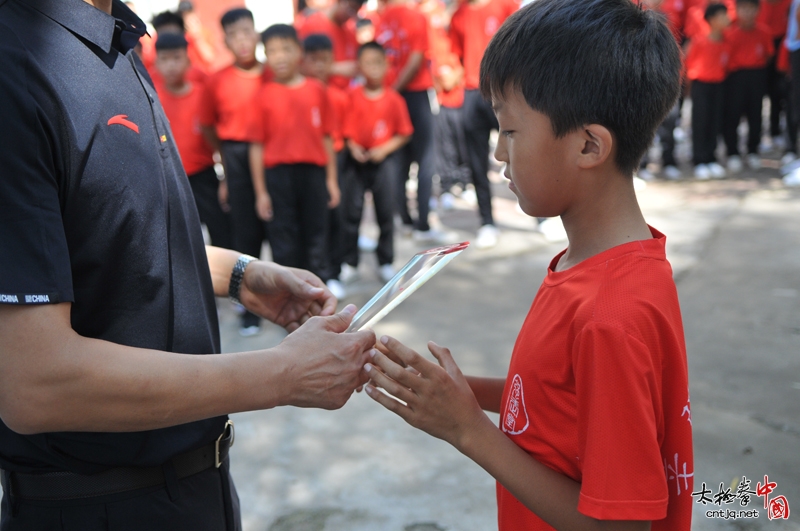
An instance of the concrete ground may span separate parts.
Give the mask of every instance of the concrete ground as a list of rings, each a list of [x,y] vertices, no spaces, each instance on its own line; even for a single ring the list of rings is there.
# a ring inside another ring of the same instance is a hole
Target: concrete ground
[[[668,254],[675,271],[682,306],[689,359],[695,450],[695,485],[706,482],[713,491],[745,475],[755,485],[766,473],[794,508],[789,521],[769,521],[763,508],[758,519],[721,521],[705,518],[706,507],[696,503],[693,530],[800,530],[800,189],[785,189],[772,168],[720,181],[652,182],[638,194],[648,222],[668,235]],[[361,394],[337,412],[290,408],[234,415],[237,440],[231,455],[246,531],[480,531],[496,529],[495,482],[481,469],[446,444],[417,431]],[[508,189],[498,182],[495,209],[503,237],[493,250],[468,250],[375,327],[378,334],[392,334],[421,352],[429,339],[450,347],[465,374],[504,376],[517,333],[552,256],[565,244],[548,242],[535,228],[535,222],[520,213]],[[236,317],[227,301],[220,301],[223,347],[226,352],[267,348],[280,342],[284,332],[269,325],[257,337],[243,338],[238,335]],[[452,212],[440,212],[440,221],[456,241],[472,239],[478,223],[472,206],[460,201]],[[361,279],[350,286],[350,295],[343,301],[363,305],[379,287],[373,254],[366,253],[361,268]],[[423,247],[398,235],[397,244],[398,266]],[[375,227],[366,222],[364,231],[375,235]],[[747,508],[758,508],[762,500],[755,500]]]
[[[696,487],[705,481],[714,492],[744,475],[756,485],[766,475],[778,485],[775,492],[800,507],[800,190],[783,187],[774,169],[764,169],[721,181],[652,182],[638,194],[648,221],[668,235],[668,255],[675,269],[686,330],[694,427]],[[341,411],[329,412],[291,408],[235,415],[238,436],[232,459],[247,531],[426,531],[443,530],[464,531],[497,529],[493,479],[446,444],[415,430],[362,395],[355,395]],[[392,334],[421,352],[430,339],[450,347],[465,374],[504,376],[514,340],[550,259],[564,246],[548,242],[534,229],[535,222],[520,213],[506,187],[497,183],[496,211],[503,238],[492,250],[468,250],[375,327],[378,334]],[[725,521],[705,518],[706,507],[695,503],[694,530],[800,530],[800,511],[788,521],[769,521],[763,508],[758,519]],[[279,341],[283,333],[269,326],[256,338],[239,338],[234,314],[224,310],[222,324],[225,351],[265,348]],[[461,202],[453,212],[440,213],[442,227],[454,231],[453,241],[473,238],[478,223],[471,207]],[[351,286],[351,295],[343,301],[362,305],[379,288],[372,255],[366,254],[360,269],[363,278]],[[397,237],[398,265],[420,249],[410,239]],[[749,508],[759,508],[760,500],[751,501]],[[374,227],[365,223],[365,231],[374,234]]]

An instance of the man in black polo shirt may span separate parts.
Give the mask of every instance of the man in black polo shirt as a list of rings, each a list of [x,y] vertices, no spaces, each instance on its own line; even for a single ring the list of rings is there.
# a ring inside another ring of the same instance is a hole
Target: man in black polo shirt
[[[144,33],[144,24],[118,0],[0,0],[0,465],[3,489],[0,529],[114,529],[240,529],[238,500],[228,472],[227,452],[233,437],[227,413],[285,405],[338,408],[366,378],[361,370],[375,339],[372,333],[342,334],[353,315],[352,306],[333,316],[336,301],[314,275],[250,259],[232,251],[204,247],[197,212],[167,122],[149,78],[132,49]],[[269,351],[221,355],[214,296],[230,294],[251,310],[295,332]]]

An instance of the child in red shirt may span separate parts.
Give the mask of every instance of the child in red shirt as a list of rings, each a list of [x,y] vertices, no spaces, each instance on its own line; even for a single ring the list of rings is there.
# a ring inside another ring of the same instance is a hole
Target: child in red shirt
[[[219,190],[224,187],[218,179],[214,166],[212,149],[204,137],[200,128],[199,116],[203,100],[204,86],[186,79],[191,66],[187,51],[187,40],[180,34],[164,33],[159,36],[155,46],[156,50],[155,66],[163,81],[163,90],[158,94],[170,124],[185,171],[189,178],[201,222],[205,224],[209,233],[212,245],[232,249],[230,221],[228,215],[221,206],[222,195]]]
[[[769,60],[774,54],[774,43],[768,30],[756,24],[760,6],[759,0],[737,0],[737,19],[726,32],[725,38],[730,44],[729,74],[725,86],[725,106],[726,110],[723,121],[723,134],[727,148],[728,162],[728,169],[735,173],[741,171],[743,165],[739,152],[739,139],[737,130],[742,116],[746,116],[748,124],[747,161],[750,168],[756,170],[762,166],[758,152],[762,129],[762,101],[766,91],[766,68]]]
[[[489,41],[508,17],[518,9],[520,3],[515,0],[468,0],[461,4],[452,17],[449,32],[453,51],[460,59],[464,67],[465,95],[463,110],[464,132],[468,150],[471,179],[475,187],[478,203],[481,226],[476,237],[475,244],[477,248],[488,248],[496,245],[499,233],[494,224],[492,209],[491,186],[488,178],[489,162],[489,139],[491,130],[498,128],[497,121],[489,104],[479,93],[479,75],[481,60]]]
[[[522,210],[530,216],[562,216],[570,246],[553,259],[516,342],[506,379],[464,377],[449,351],[431,342],[427,345],[440,364],[432,363],[386,335],[379,342],[402,366],[375,349],[365,369],[373,381],[365,388],[372,398],[413,425],[454,445],[497,479],[499,531],[604,530],[690,531],[694,476],[686,352],[678,298],[662,234],[647,225],[635,197],[632,175],[659,126],[680,94],[682,66],[679,47],[656,13],[619,0],[538,0],[511,16],[488,45],[481,69],[481,91],[492,101],[501,129],[495,156],[506,165],[505,174]],[[500,413],[499,428],[482,409]],[[377,385],[399,400],[378,392]]]
[[[358,53],[359,70],[365,80],[365,86],[353,89],[350,95],[350,108],[345,120],[344,129],[349,154],[343,189],[344,227],[343,236],[343,260],[350,268],[358,268],[359,258],[358,238],[366,190],[371,190],[380,234],[376,251],[379,267],[379,276],[386,283],[396,274],[392,264],[394,260],[393,231],[394,195],[393,185],[397,181],[399,168],[398,152],[410,139],[413,129],[404,100],[395,90],[384,86],[387,64],[384,48],[373,41],[361,46]]]
[[[340,89],[332,83],[332,74],[335,56],[333,43],[325,33],[315,33],[306,37],[303,42],[304,52],[303,66],[302,70],[304,75],[316,79],[325,84],[333,115],[334,124],[332,134],[333,148],[336,155],[338,184],[341,191],[343,185],[343,177],[347,155],[342,131],[344,119],[348,111],[350,100],[347,92]],[[329,210],[328,231],[327,239],[330,271],[330,279],[327,283],[330,290],[338,298],[342,298],[347,294],[339,279],[343,260],[342,255],[342,204]]]
[[[791,5],[791,0],[765,0],[761,5],[756,24],[766,28],[771,35],[776,53],[768,63],[767,68],[767,85],[766,90],[770,103],[770,134],[774,148],[780,148],[787,147],[786,141],[781,134],[780,119],[781,114],[785,112],[788,124],[790,120],[790,115],[785,105],[788,98],[788,82],[784,72],[776,65],[781,45],[787,32],[789,12]],[[792,154],[797,149],[790,145]],[[791,156],[787,160],[787,162],[795,157]]]
[[[254,208],[255,202],[249,163],[249,125],[257,93],[270,74],[255,57],[260,35],[256,32],[252,12],[242,7],[227,12],[220,18],[226,46],[234,58],[234,62],[211,75],[206,82],[206,96],[200,117],[200,122],[207,139],[220,154],[225,173],[233,238],[233,248],[240,252],[256,257],[260,256],[263,242],[266,236],[264,224],[257,216]],[[241,316],[240,333],[245,336],[258,333],[261,318],[247,311]]]
[[[709,34],[696,36],[689,44],[686,60],[687,79],[691,80],[693,161],[695,165],[694,175],[699,179],[707,179],[712,176],[721,177],[725,175],[724,168],[716,162],[715,151],[721,130],[724,95],[724,87],[730,55],[730,45],[723,35],[723,31],[729,24],[726,5],[722,4],[711,4],[706,9],[705,18],[710,28]]]
[[[326,235],[329,208],[335,208],[339,203],[336,161],[331,137],[334,127],[333,114],[325,86],[317,80],[299,74],[303,53],[295,28],[284,24],[276,24],[268,28],[262,35],[268,65],[273,72],[274,80],[264,85],[257,96],[251,129],[249,153],[252,181],[256,197],[256,210],[262,220],[270,222],[269,230],[273,259],[277,264],[310,270],[324,281],[330,280]]]
[[[432,188],[432,179],[435,167],[435,155],[433,139],[434,116],[431,105],[433,82],[430,68],[428,24],[425,16],[405,0],[387,0],[385,8],[380,14],[380,20],[376,32],[376,41],[385,48],[389,62],[389,70],[386,77],[386,84],[401,94],[406,102],[414,130],[412,138],[402,151],[400,174],[396,189],[399,211],[404,226],[409,230],[413,230],[414,239],[420,242],[429,242],[439,240],[442,235],[431,229],[429,223],[429,205]],[[417,181],[417,218],[415,222],[409,212],[405,184],[408,179],[411,162],[418,162]]]

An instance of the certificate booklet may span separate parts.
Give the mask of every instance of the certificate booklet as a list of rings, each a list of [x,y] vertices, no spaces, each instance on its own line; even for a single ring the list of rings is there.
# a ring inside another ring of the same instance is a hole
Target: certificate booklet
[[[469,242],[463,242],[458,244],[436,248],[421,252],[413,256],[403,268],[357,313],[346,332],[352,332],[371,327],[407,298],[469,246]]]

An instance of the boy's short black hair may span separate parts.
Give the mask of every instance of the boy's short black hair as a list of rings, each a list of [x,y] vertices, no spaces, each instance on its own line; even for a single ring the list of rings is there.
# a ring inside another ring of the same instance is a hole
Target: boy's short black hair
[[[292,41],[302,47],[302,45],[299,40],[297,32],[293,26],[285,24],[274,24],[262,32],[261,37],[262,43],[265,44],[270,40],[274,38],[278,38]]]
[[[304,53],[311,53],[321,51],[333,51],[333,44],[331,40],[327,35],[320,33],[316,33],[310,35],[304,39],[303,43]]]
[[[234,8],[224,13],[220,20],[223,30],[242,19],[248,19],[254,22],[254,17],[252,12],[246,8]]]
[[[178,26],[184,34],[186,30],[184,21],[180,14],[170,11],[165,11],[155,15],[150,23],[158,33],[160,27],[171,25]]]
[[[157,52],[171,50],[184,49],[184,50],[188,48],[188,43],[186,39],[183,35],[172,33],[164,33],[159,35],[155,44],[155,48]]]
[[[504,96],[508,90],[518,90],[531,108],[549,117],[555,136],[560,138],[584,125],[595,123],[608,128],[613,134],[617,149],[615,162],[621,172],[632,175],[654,137],[656,130],[678,98],[681,82],[681,58],[679,49],[661,14],[651,10],[646,11],[629,0],[537,0],[510,16],[493,38],[485,51],[480,70],[480,90],[485,98]]]
[[[357,53],[357,57],[360,58],[363,52],[367,50],[372,50],[377,51],[383,55],[385,55],[385,49],[382,45],[375,41],[371,41],[360,45]]]
[[[719,3],[721,4],[709,4],[706,9],[704,15],[704,20],[709,21],[713,18],[721,13],[727,13],[727,5]]]
[[[753,5],[757,7],[760,7],[760,0],[736,0],[736,4],[749,4]]]

